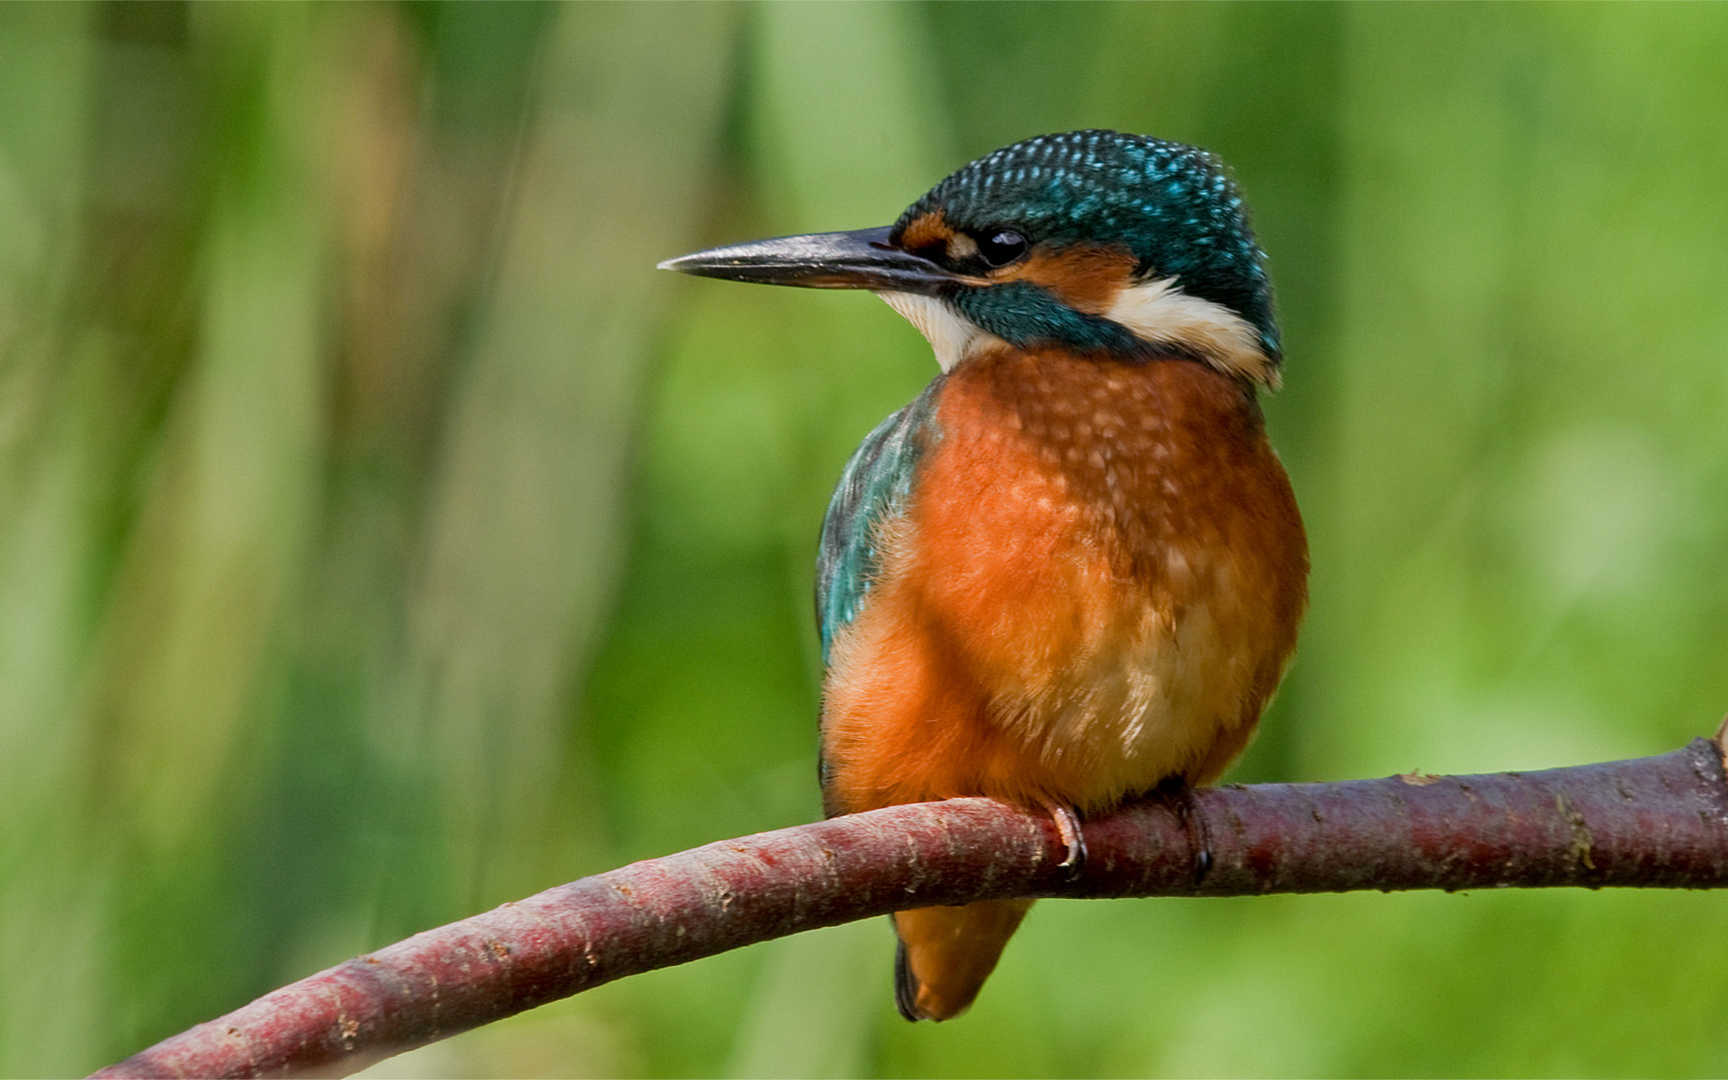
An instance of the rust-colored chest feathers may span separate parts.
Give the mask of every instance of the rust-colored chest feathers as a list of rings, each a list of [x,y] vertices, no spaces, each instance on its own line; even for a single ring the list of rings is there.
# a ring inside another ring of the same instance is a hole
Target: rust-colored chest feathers
[[[1278,465],[1268,457],[1258,405],[1235,383],[1197,364],[1178,361],[1139,363],[1086,360],[1060,352],[1030,354],[1004,350],[958,372],[944,393],[940,418],[953,440],[931,475],[935,500],[949,475],[972,471],[988,478],[996,494],[1011,501],[1019,491],[1036,492],[1046,521],[1024,520],[1032,530],[1055,529],[1085,548],[1099,547],[1115,576],[1142,588],[1169,588],[1175,601],[1198,585],[1172,556],[1188,548],[1227,542],[1264,508],[1264,472]],[[924,508],[934,518],[960,508],[951,503]]]
[[[1307,548],[1290,486],[1266,440],[1257,404],[1240,383],[1201,364],[1176,358],[1132,363],[1002,348],[970,359],[949,374],[936,405],[934,438],[903,516],[882,529],[883,556],[868,604],[837,641],[824,693],[824,753],[830,769],[829,808],[849,811],[919,799],[983,793],[1027,805],[1056,802],[1097,810],[1176,775],[1195,783],[1213,779],[1244,746],[1289,659],[1306,595]]]

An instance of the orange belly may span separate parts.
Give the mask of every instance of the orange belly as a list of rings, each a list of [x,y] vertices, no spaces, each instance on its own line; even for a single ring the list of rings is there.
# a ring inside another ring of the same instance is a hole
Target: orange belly
[[[951,373],[937,405],[940,439],[924,462],[906,517],[879,536],[880,569],[862,613],[835,639],[824,695],[823,735],[830,811],[848,812],[909,801],[982,794],[1029,807],[1056,802],[1095,812],[1174,776],[1197,784],[1215,778],[1245,745],[1290,656],[1305,598],[1306,544],[1290,486],[1264,435],[1256,403],[1236,383],[1195,362],[1168,360],[1136,365],[1005,351],[971,360]]]

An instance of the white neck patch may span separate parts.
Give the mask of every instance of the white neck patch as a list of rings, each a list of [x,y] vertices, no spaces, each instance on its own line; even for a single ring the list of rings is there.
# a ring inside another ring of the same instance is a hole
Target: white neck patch
[[[876,294],[917,329],[931,345],[941,370],[947,372],[972,353],[982,348],[1000,345],[1005,346],[1005,342],[969,321],[939,298],[912,293],[883,291]]]
[[[1259,333],[1249,322],[1220,304],[1182,292],[1174,276],[1125,287],[1102,314],[1148,343],[1192,349],[1215,368],[1225,373],[1247,378],[1276,390],[1281,381],[1277,368],[1261,346]]]

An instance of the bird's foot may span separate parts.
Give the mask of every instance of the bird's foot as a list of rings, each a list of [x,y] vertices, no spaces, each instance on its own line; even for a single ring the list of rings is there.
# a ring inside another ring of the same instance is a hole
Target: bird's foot
[[[1066,856],[1057,866],[1065,871],[1069,880],[1077,879],[1084,870],[1087,852],[1079,814],[1073,807],[1049,800],[1043,800],[1042,805],[1052,818],[1059,836],[1066,848]]]
[[[1184,828],[1192,855],[1193,884],[1199,885],[1209,873],[1213,864],[1207,820],[1192,788],[1183,782],[1173,781],[1160,787],[1159,792]]]

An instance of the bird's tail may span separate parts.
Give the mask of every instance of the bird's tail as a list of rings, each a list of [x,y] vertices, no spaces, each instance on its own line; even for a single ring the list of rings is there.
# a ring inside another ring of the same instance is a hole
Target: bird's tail
[[[958,1015],[968,1008],[998,961],[1001,952],[1032,904],[1031,899],[981,902],[963,906],[928,907],[896,913],[893,917],[899,941],[895,967],[896,1004],[906,1020],[946,1020]]]

